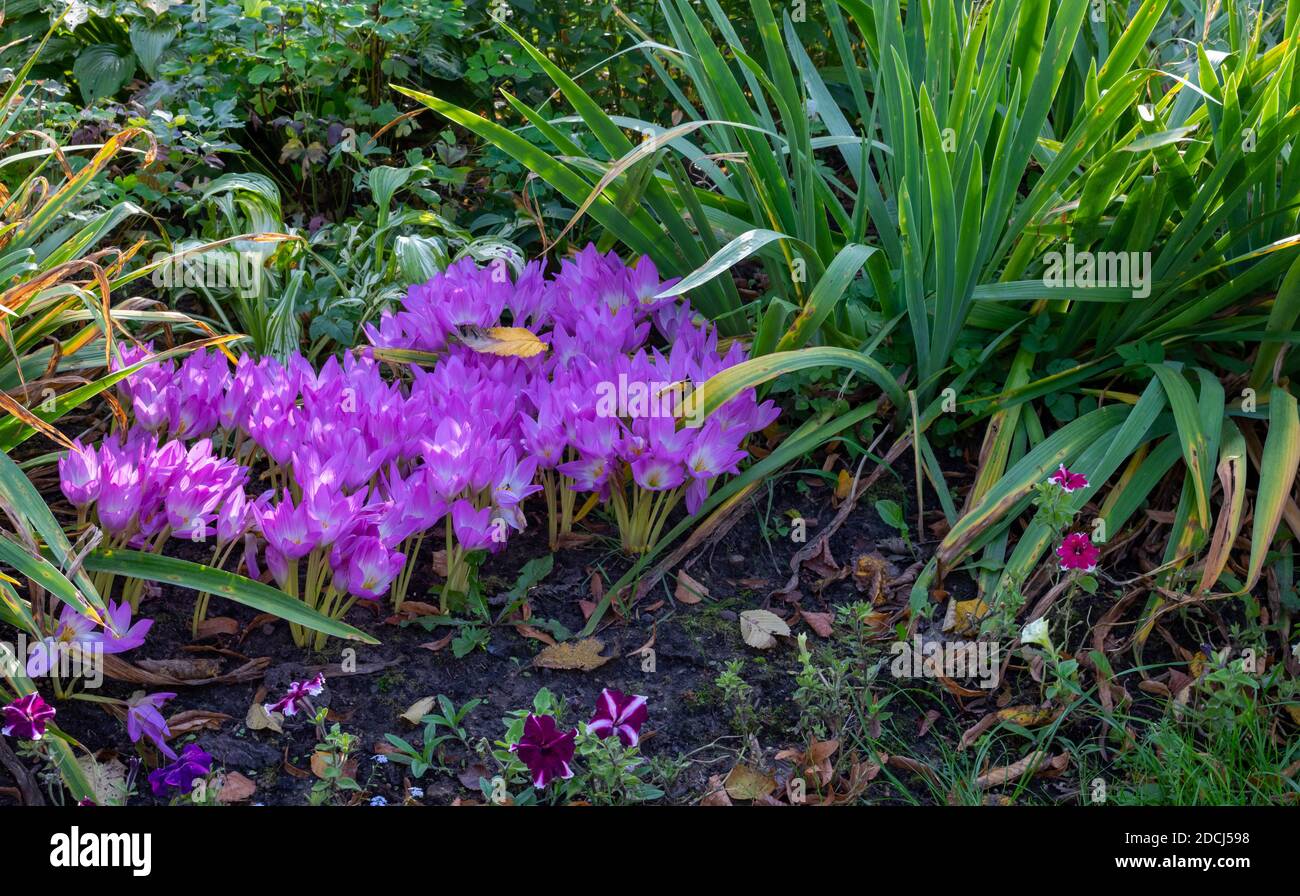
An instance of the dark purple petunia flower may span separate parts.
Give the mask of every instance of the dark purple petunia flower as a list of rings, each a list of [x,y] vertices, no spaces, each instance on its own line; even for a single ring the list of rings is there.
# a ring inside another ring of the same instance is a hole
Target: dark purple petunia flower
[[[55,709],[49,706],[36,691],[15,700],[3,708],[3,726],[0,730],[4,735],[14,736],[20,739],[33,741],[40,740],[45,731],[46,723],[55,716]]]
[[[587,727],[587,733],[604,738],[616,733],[625,747],[635,746],[639,741],[639,730],[648,718],[647,698],[639,695],[629,695],[607,688],[602,691],[598,698],[596,712]]]
[[[510,750],[516,753],[529,770],[535,788],[543,788],[554,778],[568,779],[574,775],[569,763],[575,754],[576,729],[559,731],[554,717],[529,714],[525,722],[523,734],[519,742],[510,746]]]
[[[172,788],[188,795],[193,789],[195,780],[206,776],[211,772],[212,756],[195,744],[188,744],[182,751],[179,758],[174,762],[150,773],[149,780],[154,795],[160,797],[165,796]]]

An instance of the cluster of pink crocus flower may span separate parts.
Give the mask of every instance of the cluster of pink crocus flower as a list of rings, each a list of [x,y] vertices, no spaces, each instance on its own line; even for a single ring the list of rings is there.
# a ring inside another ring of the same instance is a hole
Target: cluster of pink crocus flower
[[[94,446],[78,446],[60,462],[62,488],[85,522],[95,522],[114,543],[159,552],[170,537],[212,542],[214,564],[223,564],[236,549],[253,578],[267,570],[283,590],[335,619],[357,600],[403,599],[429,535],[446,554],[444,599],[465,591],[475,557],[503,549],[511,533],[525,529],[524,501],[544,491],[553,546],[578,519],[577,500],[586,492],[609,507],[629,553],[653,546],[679,499],[694,513],[720,474],[737,473],[746,437],[774,421],[777,409],[747,390],[701,421],[665,399],[746,358],[739,343],[722,352],[715,329],[697,319],[685,301],[653,298],[666,287],[648,259],[632,267],[589,246],[548,278],[539,262],[512,277],[503,266],[459,262],[425,284],[412,287],[404,303],[366,329],[374,349],[404,348],[437,353],[438,362],[391,377],[369,347],[315,367],[298,355],[285,363],[245,355],[232,364],[216,350],[146,366],[123,382],[120,390],[133,411],[134,425]],[[550,349],[529,358],[480,352],[465,334],[496,326],[529,328]],[[150,355],[149,345],[125,349],[116,363],[124,367]],[[322,645],[324,637],[294,626],[297,643]],[[207,609],[201,598],[194,625]]]

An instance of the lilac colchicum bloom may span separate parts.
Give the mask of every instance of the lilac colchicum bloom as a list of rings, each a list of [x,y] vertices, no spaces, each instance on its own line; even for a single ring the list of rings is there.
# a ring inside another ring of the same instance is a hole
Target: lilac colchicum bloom
[[[54,636],[46,639],[32,649],[26,661],[26,672],[29,677],[42,677],[55,668],[63,650],[74,648],[90,653],[117,654],[132,650],[142,645],[153,624],[153,619],[140,619],[133,623],[131,607],[126,601],[119,603],[109,601],[105,620],[101,621],[93,610],[88,616],[77,612],[69,605],[65,604],[60,613],[59,624]]]
[[[615,733],[626,748],[638,745],[640,728],[648,718],[647,698],[639,695],[628,695],[606,688],[599,695],[595,714],[587,726],[587,733],[603,738]]]
[[[0,728],[0,732],[7,736],[13,736],[22,740],[39,741],[45,733],[47,723],[55,717],[55,709],[47,704],[37,691],[16,699],[2,708],[4,726]]]
[[[748,457],[747,439],[773,422],[778,409],[746,389],[704,417],[694,387],[748,357],[741,342],[720,349],[718,331],[679,296],[656,300],[669,286],[648,258],[632,264],[589,245],[554,266],[512,258],[481,266],[466,258],[409,290],[403,302],[363,328],[371,346],[437,352],[438,362],[394,381],[367,347],[315,366],[299,353],[286,359],[242,357],[233,365],[216,349],[146,365],[116,386],[133,424],[92,447],[77,444],[59,463],[60,485],[83,523],[100,527],[107,545],[161,553],[171,537],[213,542],[212,566],[244,564],[255,579],[268,572],[286,593],[337,620],[356,602],[390,596],[399,607],[416,570],[427,567],[434,544],[447,547],[442,603],[464,593],[482,552],[498,552],[531,522],[529,498],[542,492],[550,543],[556,550],[593,496],[616,522],[625,552],[650,551],[682,504],[692,515],[704,507],[719,477],[737,474]],[[545,348],[526,358],[482,352],[483,331],[498,327],[527,329]],[[112,362],[119,370],[154,355],[153,345],[126,346]],[[293,624],[294,642],[322,647],[324,636]],[[142,585],[134,580],[122,593],[134,610],[139,606]],[[259,496],[250,491],[252,468],[271,486]],[[193,614],[195,632],[208,608],[202,595]]]
[[[292,717],[300,710],[310,710],[310,704],[309,697],[316,696],[323,692],[325,681],[323,674],[319,673],[313,678],[302,682],[295,681],[291,683],[284,696],[273,704],[264,704],[264,710],[269,714],[275,712],[281,713],[287,717]]]
[[[518,743],[510,745],[509,749],[516,754],[528,769],[534,787],[540,789],[556,778],[567,779],[574,775],[570,765],[576,749],[576,728],[560,732],[553,716],[538,716],[530,713],[526,718],[522,737]]]
[[[211,774],[212,756],[195,744],[188,744],[182,750],[180,755],[174,762],[150,773],[148,778],[153,794],[158,797],[164,797],[174,790],[186,795],[193,791],[195,781]]]
[[[139,695],[128,702],[126,724],[128,735],[133,743],[137,743],[145,736],[166,756],[171,759],[178,758],[175,752],[166,742],[171,733],[160,711],[164,703],[176,696],[175,692],[161,692],[150,695]]]

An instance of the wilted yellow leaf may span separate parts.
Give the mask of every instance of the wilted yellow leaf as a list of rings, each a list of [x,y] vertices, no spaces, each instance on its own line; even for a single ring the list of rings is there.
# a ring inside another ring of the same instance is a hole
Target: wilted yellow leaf
[[[603,642],[593,637],[575,642],[564,642],[546,647],[535,658],[534,665],[549,669],[590,671],[608,662],[610,657],[600,655],[604,648]]]
[[[725,791],[732,799],[754,800],[759,799],[772,793],[777,788],[777,782],[770,776],[755,770],[743,764],[737,764],[728,775],[725,781]]]
[[[403,719],[409,722],[413,725],[418,725],[423,717],[429,714],[433,708],[436,702],[436,696],[429,696],[419,699],[409,707],[399,716]]]
[[[548,344],[541,341],[533,332],[521,327],[496,327],[484,329],[467,327],[460,332],[460,342],[477,352],[510,357],[531,357],[541,353],[548,348]]]

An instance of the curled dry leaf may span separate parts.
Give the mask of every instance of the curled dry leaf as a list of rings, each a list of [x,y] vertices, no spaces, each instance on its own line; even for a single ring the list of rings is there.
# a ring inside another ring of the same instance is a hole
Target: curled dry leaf
[[[878,605],[884,601],[893,570],[891,565],[878,551],[867,554],[860,555],[853,561],[852,576],[856,588],[863,593],[871,604]]]
[[[239,631],[239,623],[233,617],[210,617],[202,621],[198,628],[198,638],[203,639],[213,637],[217,635],[236,635]]]
[[[554,646],[557,643],[553,636],[533,626],[520,623],[514,626],[517,633],[523,637],[529,638],[540,641],[550,646]]]
[[[711,775],[708,781],[708,791],[700,800],[700,806],[732,806],[733,804],[727,793],[723,780],[717,775]]]
[[[434,707],[437,701],[436,696],[427,696],[418,700],[406,709],[399,717],[414,725],[419,725],[422,718],[430,713]]]
[[[235,803],[249,800],[256,792],[256,784],[250,779],[237,771],[227,773],[222,777],[217,795],[217,800],[222,803]]]
[[[453,640],[454,632],[448,632],[445,636],[434,641],[423,643],[419,647],[433,652],[437,652],[443,649]]]
[[[830,638],[833,633],[832,614],[828,612],[812,612],[800,610],[800,615],[804,622],[818,635],[823,638]]]
[[[218,730],[224,722],[229,721],[233,718],[225,713],[206,710],[188,710],[173,714],[166,722],[172,738],[204,730]]]
[[[269,730],[279,733],[283,733],[283,715],[278,712],[268,713],[260,699],[255,699],[250,706],[246,715],[245,724],[249,730]]]
[[[215,684],[226,684],[247,682],[262,677],[271,661],[269,657],[252,659],[228,673],[220,674],[221,663],[213,659],[199,658],[172,660],[142,660],[135,664],[129,663],[115,655],[106,655],[103,659],[105,675],[116,680],[153,687],[184,687]]]
[[[741,634],[746,644],[757,649],[769,649],[776,645],[776,636],[787,636],[791,634],[788,624],[777,615],[769,611],[760,609],[743,611],[740,615]]]
[[[1069,757],[1065,752],[1053,758],[1045,751],[1033,751],[1018,761],[1009,765],[995,768],[977,778],[974,785],[979,789],[988,789],[1004,785],[1019,778],[1027,773],[1038,774],[1058,774],[1068,765]]]
[[[709,594],[709,590],[683,570],[676,573],[677,586],[674,592],[674,597],[678,602],[689,605],[697,604]]]

